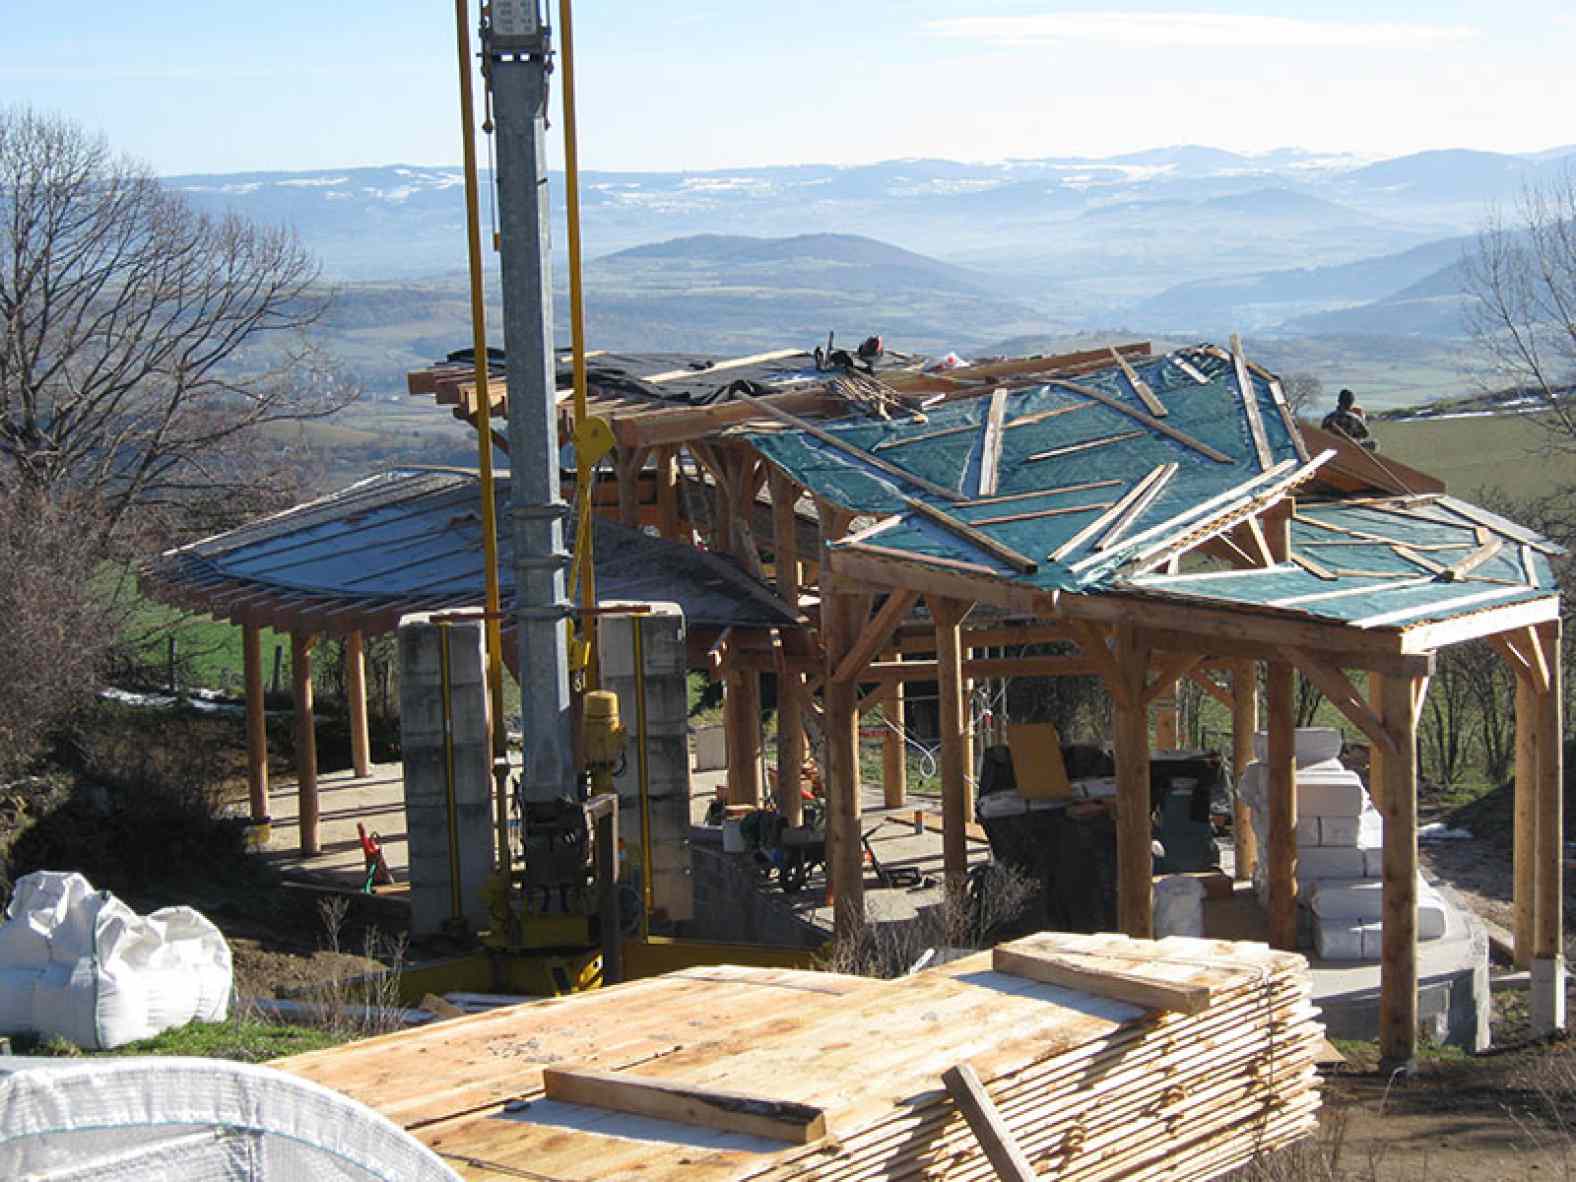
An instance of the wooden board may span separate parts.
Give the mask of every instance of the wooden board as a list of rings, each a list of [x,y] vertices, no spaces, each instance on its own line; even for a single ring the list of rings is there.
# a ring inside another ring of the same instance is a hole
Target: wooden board
[[[942,1075],[965,1064],[979,1086],[974,1095],[996,1112],[998,1139],[1014,1142],[1035,1173],[1071,1182],[1113,1178],[1204,1182],[1222,1166],[1311,1132],[1318,1108],[1313,1058],[1320,1038],[1304,960],[1257,945],[1201,940],[1145,942],[1041,933],[1035,950],[1045,956],[1103,956],[1129,975],[1207,992],[1209,1005],[1197,1014],[1146,1011],[1124,1002],[998,972],[985,952],[894,981],[720,966],[499,1010],[276,1062],[276,1067],[350,1094],[402,1124],[467,1179],[581,1182],[636,1175],[649,1182],[858,1182],[886,1179],[987,1182],[996,1170],[945,1088]],[[773,1121],[762,1135],[737,1118],[763,1109]]]
[[[1060,736],[1052,723],[1008,723],[1007,728],[1007,743],[1012,756],[1015,777],[1020,795],[1028,799],[1064,799],[1072,796],[1073,792],[1062,758]]]

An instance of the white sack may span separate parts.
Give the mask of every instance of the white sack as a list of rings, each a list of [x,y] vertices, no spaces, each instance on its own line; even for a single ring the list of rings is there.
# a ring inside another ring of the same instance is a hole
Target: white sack
[[[111,1049],[195,1021],[220,1021],[226,1017],[232,985],[231,953],[220,931],[197,911],[183,907],[166,908],[143,918],[108,892],[96,892],[82,875],[41,871],[19,880],[0,930],[0,1032],[60,1036],[88,1049]]]

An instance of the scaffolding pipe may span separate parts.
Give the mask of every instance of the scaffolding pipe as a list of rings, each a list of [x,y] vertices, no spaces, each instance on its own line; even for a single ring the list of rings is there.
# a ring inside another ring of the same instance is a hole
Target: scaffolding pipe
[[[479,190],[475,144],[474,108],[469,31],[468,0],[455,0],[456,28],[461,107],[462,153],[466,209],[470,298],[477,404],[477,428],[484,563],[485,632],[493,759],[507,759],[507,739],[503,713],[502,651],[496,517],[489,380],[479,208]],[[508,841],[507,776],[498,776],[494,784],[497,870],[507,874],[511,863]]]
[[[559,0],[559,33],[563,75],[563,117],[574,410],[577,499],[580,507],[576,541],[576,557],[581,604],[591,608],[597,604],[594,564],[592,560],[592,468],[583,445],[583,433],[588,417],[578,173],[577,130],[571,0]],[[588,649],[583,685],[588,691],[600,688],[600,652],[598,619],[592,615],[581,617]]]

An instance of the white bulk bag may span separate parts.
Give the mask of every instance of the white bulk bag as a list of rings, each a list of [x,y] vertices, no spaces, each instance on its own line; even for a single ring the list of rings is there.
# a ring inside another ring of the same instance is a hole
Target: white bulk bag
[[[111,1049],[195,1021],[222,1021],[227,1013],[232,984],[231,953],[219,929],[194,909],[172,906],[142,917],[107,891],[97,893],[80,874],[38,871],[18,881],[0,931],[0,1033],[61,1036],[87,1049]]]

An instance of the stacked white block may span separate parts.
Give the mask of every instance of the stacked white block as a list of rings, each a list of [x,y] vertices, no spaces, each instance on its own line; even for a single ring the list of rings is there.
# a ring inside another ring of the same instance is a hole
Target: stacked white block
[[[1304,910],[1301,927],[1318,956],[1327,959],[1376,960],[1380,954],[1382,908],[1383,822],[1358,775],[1339,763],[1340,733],[1330,728],[1298,729],[1295,748],[1298,815],[1296,830],[1298,895]],[[1256,762],[1246,768],[1238,789],[1247,806],[1261,854],[1253,879],[1260,900],[1267,905],[1268,794],[1267,735],[1255,735]],[[1435,891],[1419,879],[1419,940],[1437,939],[1444,934],[1445,906]]]

